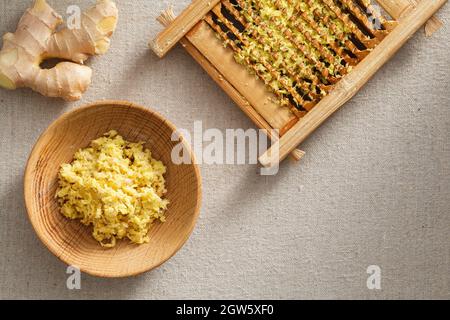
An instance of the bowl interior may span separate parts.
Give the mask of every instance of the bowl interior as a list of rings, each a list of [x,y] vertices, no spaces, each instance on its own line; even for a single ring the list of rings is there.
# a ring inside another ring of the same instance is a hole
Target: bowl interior
[[[171,142],[171,136],[175,128],[160,116],[144,108],[123,102],[103,102],[78,109],[64,115],[53,123],[39,139],[30,157],[25,175],[25,199],[29,217],[39,237],[50,250],[67,264],[79,267],[84,272],[103,277],[119,277],[135,275],[158,266],[172,256],[185,243],[192,231],[199,212],[201,193],[201,181],[198,168],[193,164],[174,165],[171,159],[172,148],[179,142]],[[133,245],[127,240],[119,241],[115,248],[109,249],[102,248],[91,235],[92,229],[83,225],[78,220],[69,220],[60,214],[55,194],[58,185],[57,176],[61,164],[71,162],[76,151],[89,145],[92,140],[113,129],[118,131],[127,141],[144,141],[156,159],[163,161],[167,168],[166,178],[167,190],[166,198],[170,201],[166,223],[154,223],[149,231],[150,243],[142,245]]]

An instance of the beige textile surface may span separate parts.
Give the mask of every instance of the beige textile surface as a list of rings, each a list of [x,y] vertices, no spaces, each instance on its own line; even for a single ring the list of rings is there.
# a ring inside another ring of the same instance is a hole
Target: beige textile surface
[[[191,239],[175,257],[158,269],[135,278],[110,280],[82,275],[82,290],[69,291],[66,287],[66,266],[50,253],[37,238],[27,218],[23,200],[22,181],[25,163],[33,145],[42,131],[63,112],[100,99],[125,99],[156,109],[180,127],[192,130],[194,121],[201,120],[204,128],[253,128],[251,122],[179,46],[161,61],[148,50],[147,41],[162,29],[154,19],[170,2],[165,0],[118,0],[120,19],[111,50],[103,57],[89,60],[94,70],[93,84],[80,102],[72,103],[42,97],[26,89],[12,92],[0,91],[0,298],[131,298],[168,299],[177,298],[366,298],[450,298],[450,43],[450,6],[446,5],[438,14],[446,25],[431,38],[425,38],[422,30],[386,65],[352,101],[339,111],[301,146],[308,154],[298,166],[289,161],[283,164],[278,175],[273,177],[257,176],[257,166],[202,165],[204,196],[201,216]],[[31,1],[0,0],[0,33],[14,30],[18,20]],[[369,265],[379,265],[382,272],[382,290],[368,290],[366,269]],[[69,4],[79,4],[86,8],[92,1],[52,0],[51,4],[63,14]],[[189,0],[173,1],[177,12],[189,4]]]

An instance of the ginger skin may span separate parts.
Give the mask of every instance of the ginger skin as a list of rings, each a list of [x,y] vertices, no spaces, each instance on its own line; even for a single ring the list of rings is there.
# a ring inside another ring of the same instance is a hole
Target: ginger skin
[[[63,23],[62,18],[43,0],[35,0],[33,7],[27,10],[20,20],[15,33],[8,33],[3,36],[3,47],[0,53],[0,87],[12,90],[22,87],[27,87],[48,97],[60,97],[67,101],[74,101],[79,100],[90,84],[92,76],[92,70],[83,64],[89,56],[105,54],[110,46],[110,39],[116,27],[118,15],[117,6],[110,0],[98,0],[96,5],[82,14],[80,29],[70,29],[66,28],[56,31],[57,27]],[[57,58],[67,60],[59,63],[51,69],[43,69],[39,66],[43,61],[51,58]]]

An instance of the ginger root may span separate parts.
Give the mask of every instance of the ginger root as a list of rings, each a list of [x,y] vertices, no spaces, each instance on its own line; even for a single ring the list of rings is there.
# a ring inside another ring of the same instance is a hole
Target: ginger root
[[[64,28],[57,31],[57,29],[63,22],[62,18],[43,0],[35,0],[33,7],[27,10],[20,20],[15,33],[8,33],[3,36],[3,47],[0,53],[0,87],[12,90],[22,87],[27,87],[49,97],[60,97],[68,101],[74,101],[79,99],[91,83],[92,71],[89,67],[82,65],[90,56],[104,54],[110,48],[110,38],[116,27],[118,15],[117,6],[110,0],[98,0],[96,5],[82,14],[80,28]],[[44,60],[58,58],[68,61],[61,62],[51,69],[42,69],[40,65]]]

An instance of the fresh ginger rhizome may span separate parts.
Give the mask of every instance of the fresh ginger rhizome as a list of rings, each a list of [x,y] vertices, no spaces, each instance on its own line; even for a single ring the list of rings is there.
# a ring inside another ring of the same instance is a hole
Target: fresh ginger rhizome
[[[83,65],[89,56],[105,54],[110,46],[110,38],[115,30],[118,17],[118,11],[115,3],[109,0],[99,0],[96,5],[84,12],[80,18],[79,28],[70,29],[66,27],[59,30],[58,28],[63,22],[63,18],[51,8],[45,0],[35,0],[33,7],[27,10],[20,20],[15,33],[6,33],[3,37],[3,47],[0,53],[0,87],[12,90],[22,87],[27,87],[49,97],[59,97],[69,101],[79,100],[90,84],[92,76],[92,69]],[[41,62],[52,58],[56,58],[64,60],[51,69],[41,69]]]

